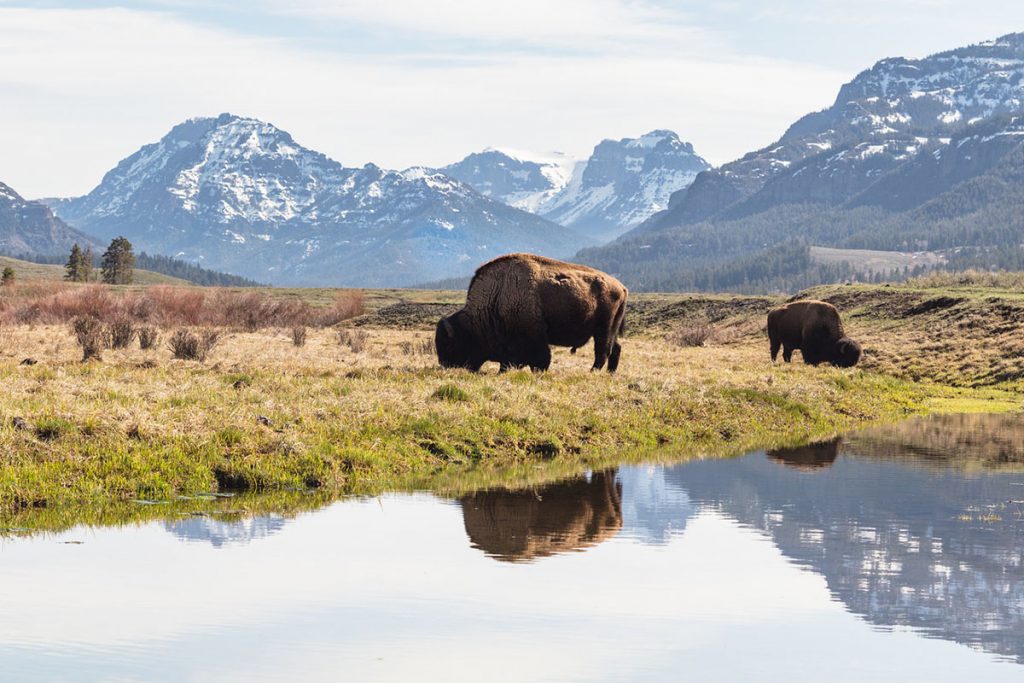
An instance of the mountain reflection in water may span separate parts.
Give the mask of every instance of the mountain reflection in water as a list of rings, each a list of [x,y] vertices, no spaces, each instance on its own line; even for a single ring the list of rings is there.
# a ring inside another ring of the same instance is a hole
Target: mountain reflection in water
[[[789,559],[823,574],[833,595],[851,611],[880,626],[910,626],[930,634],[1024,661],[1024,474],[1024,426],[1019,416],[947,415],[912,421],[830,441],[727,460],[697,461],[661,469],[653,495],[650,476],[638,476],[638,468],[624,468],[615,486],[612,471],[522,491],[485,491],[461,498],[466,531],[472,544],[500,560],[532,560],[559,552],[584,549],[613,537],[623,526],[622,504],[640,514],[624,516],[628,537],[663,543],[668,529],[681,530],[697,510],[710,507],[768,535]],[[644,504],[651,496],[683,502],[675,505]]]

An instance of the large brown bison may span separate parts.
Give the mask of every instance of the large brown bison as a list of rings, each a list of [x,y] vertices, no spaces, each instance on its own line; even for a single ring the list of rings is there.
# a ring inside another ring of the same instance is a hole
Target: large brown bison
[[[618,338],[623,329],[628,291],[618,280],[596,269],[529,254],[509,254],[481,265],[470,282],[465,307],[440,321],[436,327],[435,342],[439,362],[444,367],[461,367],[476,371],[487,361],[497,361],[503,370],[527,366],[534,370],[547,370],[551,360],[550,345],[579,348],[593,338],[595,351],[593,370],[601,369],[607,362],[608,372],[614,372],[618,365],[621,349]]]
[[[590,478],[578,477],[557,483],[524,490],[487,490],[466,495],[460,500],[466,532],[472,545],[498,560],[513,562],[531,561],[538,558],[594,546],[615,535],[622,528],[621,485],[616,480],[616,470],[593,472]]]
[[[768,315],[767,329],[770,342],[772,361],[776,360],[780,346],[783,353],[783,360],[788,363],[794,350],[800,349],[805,363],[813,365],[828,363],[841,367],[853,367],[861,356],[861,348],[859,344],[845,335],[838,311],[830,303],[809,300],[792,302],[771,311]]]

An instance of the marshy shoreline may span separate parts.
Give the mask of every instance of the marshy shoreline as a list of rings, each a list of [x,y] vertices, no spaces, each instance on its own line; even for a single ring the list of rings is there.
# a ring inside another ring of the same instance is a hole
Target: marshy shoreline
[[[299,346],[294,326],[218,326],[218,344],[204,361],[174,359],[167,343],[177,326],[152,321],[165,340],[143,351],[138,344],[102,352],[102,360],[85,362],[67,323],[6,321],[0,329],[0,453],[0,528],[56,529],[80,522],[102,523],[219,509],[239,513],[307,508],[343,495],[426,488],[459,492],[489,486],[534,483],[626,462],[673,462],[695,457],[719,457],[822,440],[866,426],[931,412],[1009,411],[1021,407],[1024,361],[1018,352],[1016,321],[1024,321],[1024,292],[1016,282],[941,276],[900,285],[823,287],[804,293],[838,305],[850,335],[865,344],[864,363],[850,370],[769,362],[763,315],[783,297],[712,295],[640,295],[631,297],[622,362],[618,374],[590,373],[590,349],[556,349],[549,373],[518,371],[497,375],[495,365],[478,374],[437,368],[431,345],[434,321],[459,302],[460,293],[399,290],[367,292],[364,313],[305,330]],[[271,290],[266,296],[310,301],[315,309],[337,304],[329,290]],[[138,289],[110,290],[115,298]]]

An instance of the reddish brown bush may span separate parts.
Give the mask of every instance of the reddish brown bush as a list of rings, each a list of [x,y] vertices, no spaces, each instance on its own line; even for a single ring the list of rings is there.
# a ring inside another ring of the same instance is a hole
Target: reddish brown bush
[[[204,306],[206,299],[206,293],[198,289],[183,287],[174,287],[161,285],[149,288],[146,292],[146,299],[153,307],[156,316],[159,322],[165,325],[198,325],[203,322]]]
[[[365,310],[365,298],[363,292],[359,290],[344,290],[336,293],[333,304],[328,308],[318,311],[313,323],[319,327],[331,327],[341,322],[363,314]]]

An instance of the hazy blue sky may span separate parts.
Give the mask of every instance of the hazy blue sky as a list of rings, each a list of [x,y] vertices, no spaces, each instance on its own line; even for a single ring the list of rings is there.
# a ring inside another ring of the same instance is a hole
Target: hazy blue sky
[[[493,2],[486,0],[304,0],[84,2],[0,2],[0,178],[28,197],[85,193],[119,160],[186,118],[226,111],[263,118],[291,132],[299,143],[322,151],[346,165],[442,165],[488,145],[585,155],[601,138],[635,136],[655,128],[672,128],[715,164],[774,141],[797,116],[830,105],[842,84],[883,56],[917,57],[1024,29],[1024,2],[1009,0],[724,1],[528,0]]]

